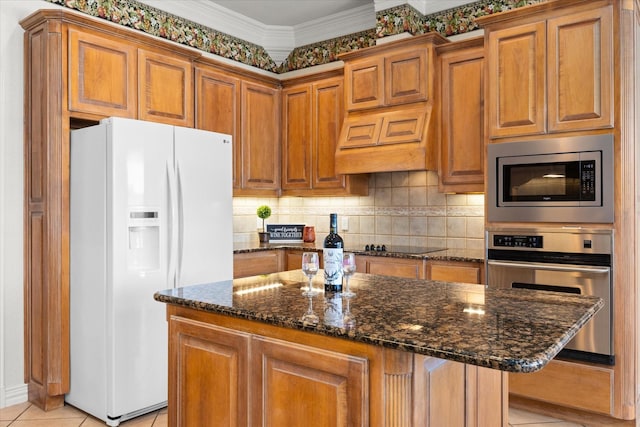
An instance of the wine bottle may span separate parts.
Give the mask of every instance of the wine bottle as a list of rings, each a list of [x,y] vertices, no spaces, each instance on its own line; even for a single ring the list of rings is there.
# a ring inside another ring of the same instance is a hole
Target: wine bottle
[[[324,275],[324,286],[325,292],[342,292],[342,273],[343,251],[343,239],[337,232],[337,213],[330,213],[330,233],[325,237],[323,247]]]

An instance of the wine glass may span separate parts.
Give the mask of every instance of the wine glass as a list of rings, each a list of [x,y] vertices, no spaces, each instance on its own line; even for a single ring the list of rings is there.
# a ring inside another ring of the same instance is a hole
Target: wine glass
[[[355,257],[354,253],[345,253],[343,257],[342,269],[343,271],[343,276],[345,280],[345,288],[343,292],[343,296],[347,298],[353,298],[356,294],[350,290],[349,286],[349,282],[350,276],[354,274],[356,270],[356,266]]]
[[[304,252],[302,256],[302,270],[309,280],[308,286],[307,290],[302,293],[306,296],[311,296],[315,295],[317,291],[313,288],[312,284],[312,280],[318,271],[319,267],[319,261],[317,252]]]

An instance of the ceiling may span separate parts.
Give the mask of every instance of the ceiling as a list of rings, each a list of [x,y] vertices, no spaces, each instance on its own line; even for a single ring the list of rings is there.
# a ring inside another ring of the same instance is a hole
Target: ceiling
[[[409,4],[424,15],[430,14],[474,2],[469,0],[138,0],[141,2],[232,36],[262,46],[277,64],[283,61],[294,48],[374,28],[376,24],[376,12],[401,5]]]

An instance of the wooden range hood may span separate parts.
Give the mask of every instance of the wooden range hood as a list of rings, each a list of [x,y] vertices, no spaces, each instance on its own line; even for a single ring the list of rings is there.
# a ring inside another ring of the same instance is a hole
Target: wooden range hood
[[[437,110],[434,106],[435,80],[435,46],[449,42],[438,33],[429,33],[424,35],[402,39],[342,55],[345,65],[346,117],[343,124],[336,152],[336,173],[350,174],[414,170],[435,170],[437,166]]]

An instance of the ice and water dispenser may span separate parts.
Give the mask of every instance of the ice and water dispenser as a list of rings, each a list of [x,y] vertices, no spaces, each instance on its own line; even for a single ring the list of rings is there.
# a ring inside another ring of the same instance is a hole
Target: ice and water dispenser
[[[127,260],[129,269],[138,271],[157,270],[160,268],[160,221],[158,209],[149,208],[130,210],[128,220],[128,247]]]

